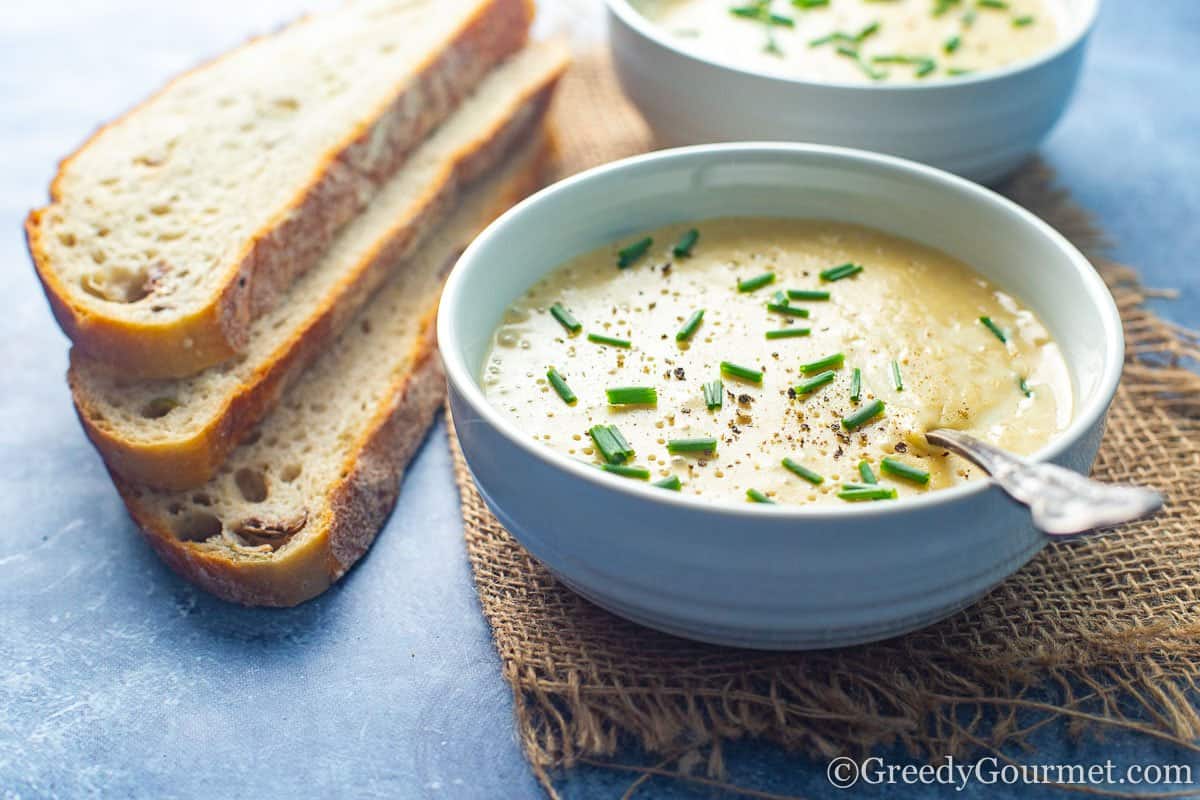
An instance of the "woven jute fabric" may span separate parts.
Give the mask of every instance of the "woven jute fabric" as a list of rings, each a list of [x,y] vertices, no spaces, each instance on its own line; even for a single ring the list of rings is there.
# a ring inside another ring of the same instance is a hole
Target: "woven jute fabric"
[[[1162,489],[1170,498],[1163,514],[1107,535],[1054,545],[972,607],[932,627],[876,644],[816,653],[768,653],[701,645],[639,627],[599,609],[562,586],[501,527],[475,490],[451,432],[468,550],[481,604],[514,695],[517,732],[530,761],[552,795],[553,770],[612,757],[620,743],[631,743],[677,772],[720,778],[722,741],[756,736],[819,757],[863,753],[882,746],[902,745],[917,759],[984,751],[1010,758],[1034,731],[1049,722],[1066,721],[1073,732],[1119,728],[1192,748],[1200,733],[1196,688],[1200,672],[1200,466],[1200,376],[1191,370],[1200,351],[1195,335],[1165,322],[1145,308],[1146,295],[1133,270],[1102,260],[1103,238],[1039,163],[1032,163],[999,189],[1048,221],[1090,254],[1116,297],[1127,335],[1126,373],[1113,405],[1094,474],[1105,480],[1142,483]],[[562,175],[654,147],[645,125],[622,97],[604,58],[582,58],[563,84],[555,112]]]

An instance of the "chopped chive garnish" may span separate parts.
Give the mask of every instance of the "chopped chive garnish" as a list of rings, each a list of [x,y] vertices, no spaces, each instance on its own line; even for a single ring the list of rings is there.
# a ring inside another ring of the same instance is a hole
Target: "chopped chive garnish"
[[[821,484],[824,480],[823,476],[807,468],[790,458],[786,457],[782,459],[782,465],[791,472],[812,484],[817,485]]]
[[[962,1],[960,0],[938,0],[932,13],[935,18],[946,13],[952,6],[957,5]]]
[[[885,406],[881,400],[877,399],[869,404],[864,406],[852,414],[842,419],[842,424],[845,429],[851,431],[857,430],[884,412]]]
[[[653,242],[652,237],[646,237],[625,247],[618,251],[618,267],[622,269],[629,267],[635,263],[646,254]]]
[[[800,366],[800,370],[805,374],[809,374],[830,368],[839,368],[843,365],[844,359],[844,355],[839,352],[824,357],[815,361]]]
[[[618,464],[627,461],[634,451],[615,425],[596,425],[589,429],[588,433],[604,461],[610,464]]]
[[[861,42],[876,33],[880,30],[881,24],[879,21],[873,21],[862,29],[855,37],[855,41]]]
[[[877,478],[872,470],[870,464],[864,460],[858,464],[858,471],[865,484],[877,484],[878,482]]]
[[[1033,394],[1032,391],[1027,384],[1025,377],[1019,377],[1018,382],[1018,386],[1021,391],[1025,397],[1032,397]]]
[[[727,375],[758,384],[762,382],[763,376],[763,372],[731,363],[723,360],[720,364],[720,370],[723,375]]]
[[[870,484],[853,482],[842,483],[842,490],[860,490],[880,488],[877,484]]]
[[[702,391],[705,404],[709,411],[722,408],[724,391],[722,382],[720,379],[702,384]]]
[[[856,501],[870,501],[890,499],[894,499],[898,496],[896,490],[891,488],[868,488],[864,489],[854,488],[848,488],[839,492],[837,496],[842,499],[853,502]]]
[[[857,274],[863,270],[863,266],[847,263],[824,270],[819,274],[822,280],[833,282]]]
[[[690,339],[701,323],[704,313],[704,309],[700,309],[692,313],[692,314],[676,334],[676,341],[686,341]]]
[[[972,9],[965,11],[961,18],[961,22],[965,29],[973,26],[977,18],[976,12]]]
[[[607,402],[611,405],[657,405],[657,390],[653,387],[617,387],[606,389]]]
[[[756,489],[751,488],[746,490],[746,497],[752,502],[764,504],[775,504],[772,500],[763,493]]]
[[[736,16],[760,21],[770,25],[775,25],[787,27],[793,27],[795,22],[792,18],[769,12],[768,3],[756,2],[749,5],[731,8],[730,13]]]
[[[936,68],[936,62],[932,60],[928,60],[921,63],[913,74],[917,77],[923,77],[933,72]]]
[[[652,485],[658,487],[674,491],[681,491],[682,483],[680,479],[677,475],[672,474],[672,475],[654,482]]]
[[[904,387],[901,371],[898,361],[894,360],[890,364],[890,370],[893,381],[894,388],[898,391],[903,391]]]
[[[552,315],[567,331],[573,334],[579,332],[583,326],[561,303],[556,302],[551,306],[549,310]]]
[[[808,394],[825,385],[833,381],[835,377],[835,373],[831,370],[827,370],[802,381],[794,387],[794,391],[798,394]]]
[[[975,70],[960,68],[951,67],[946,69],[946,74],[950,76],[963,76],[972,74]]]
[[[807,328],[794,327],[775,330],[770,330],[765,333],[766,339],[771,340],[786,338],[793,338],[807,336],[810,334],[811,330]]]
[[[882,472],[895,477],[900,478],[924,485],[930,481],[930,473],[924,470],[907,464],[889,456],[882,459],[880,465]]]
[[[806,318],[810,315],[807,309],[800,307],[794,307],[785,303],[781,304],[776,302],[766,304],[767,310],[772,312],[779,313],[786,315]]]
[[[788,289],[787,294],[788,298],[794,300],[802,300],[815,301],[830,300],[830,291],[821,290]]]
[[[839,32],[835,32],[825,36],[814,39],[809,42],[809,47],[816,47],[833,42],[838,41],[850,43],[857,43],[857,38],[853,35]]]
[[[1035,22],[1035,18],[1030,15],[1025,15],[1014,18],[1012,22],[1012,27],[1023,27],[1031,25]]]
[[[843,56],[851,58],[858,59],[859,55],[858,50],[852,47],[842,45],[836,48],[836,52]]]
[[[977,0],[976,5],[981,8],[995,9],[998,10],[1007,10],[1009,7],[1009,3],[1004,0]]]
[[[804,9],[809,9],[821,7],[828,7],[830,0],[792,0],[792,5]]]
[[[861,368],[854,368],[851,380],[851,386],[850,399],[854,402],[859,402],[861,395]]]
[[[668,452],[673,454],[686,453],[712,453],[716,451],[718,442],[716,438],[689,438],[687,439],[674,439],[668,440],[667,445]]]
[[[986,316],[980,316],[979,321],[986,327],[1003,343],[1007,343],[1007,336],[1001,328],[992,321],[990,317]]]
[[[651,474],[648,468],[629,465],[619,464],[601,464],[601,468],[606,471],[624,477],[646,480],[650,478]]]
[[[624,348],[630,348],[632,343],[628,340],[611,337],[605,335],[593,333],[589,333],[587,336],[588,341],[598,344]]]
[[[773,283],[776,277],[771,271],[754,277],[739,281],[737,285],[738,292],[751,292],[770,284]]]
[[[961,38],[959,35],[955,35],[944,41],[943,50],[948,54],[952,54],[961,46]]]
[[[547,371],[547,379],[556,392],[564,402],[569,405],[575,403],[577,399],[576,396],[567,384],[564,378],[557,371],[553,366]]]
[[[673,248],[673,254],[677,257],[681,258],[690,256],[691,252],[699,237],[699,233],[697,229],[693,228],[683,234]]]

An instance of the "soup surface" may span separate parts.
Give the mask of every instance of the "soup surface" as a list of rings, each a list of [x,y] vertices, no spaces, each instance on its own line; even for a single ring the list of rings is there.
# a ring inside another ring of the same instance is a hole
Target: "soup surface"
[[[941,488],[983,475],[965,460],[926,446],[922,432],[939,426],[961,429],[1022,455],[1042,447],[1071,421],[1072,401],[1069,376],[1058,348],[1034,314],[953,258],[931,248],[870,229],[828,221],[725,217],[655,230],[575,258],[550,273],[508,309],[485,358],[481,380],[486,396],[535,440],[575,458],[639,478],[681,484],[681,491],[719,500],[755,499],[794,504],[884,499]],[[594,426],[614,426],[632,454],[601,431],[594,439]]]
[[[749,69],[817,81],[856,82],[908,82],[959,76],[994,69],[1027,60],[1051,48],[1058,41],[1060,25],[1053,0],[801,0],[797,3],[775,0],[633,0],[637,9],[682,45]]]

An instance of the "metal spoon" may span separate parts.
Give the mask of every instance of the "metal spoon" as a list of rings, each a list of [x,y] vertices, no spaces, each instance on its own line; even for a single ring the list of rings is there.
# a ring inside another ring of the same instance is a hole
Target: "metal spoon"
[[[930,444],[950,450],[978,465],[990,474],[1007,494],[1031,509],[1034,525],[1050,536],[1067,536],[1133,520],[1158,510],[1163,505],[1163,497],[1156,491],[1142,487],[1101,483],[1054,464],[1029,462],[957,430],[937,429],[924,434]]]

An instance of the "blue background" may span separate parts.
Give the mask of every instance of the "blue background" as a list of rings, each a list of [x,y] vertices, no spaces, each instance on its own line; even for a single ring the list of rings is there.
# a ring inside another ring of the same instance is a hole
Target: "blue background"
[[[141,98],[167,75],[291,14],[290,2],[191,4],[80,0],[7,10],[0,31],[0,337],[0,726],[0,789],[8,796],[278,797],[321,796],[492,798],[537,796],[539,791],[512,735],[511,699],[476,600],[464,552],[444,428],[439,424],[413,465],[396,511],[371,554],[345,581],[317,600],[288,611],[246,610],[216,601],[173,576],[140,541],[74,417],[64,382],[66,341],[53,324],[25,254],[20,225],[27,208],[43,203],[56,158],[71,150],[97,123]],[[1200,103],[1195,60],[1200,48],[1200,4],[1192,0],[1107,0],[1076,102],[1042,152],[1080,203],[1095,212],[1116,241],[1115,257],[1140,268],[1148,285],[1180,288],[1174,301],[1154,301],[1162,315],[1200,327]],[[761,744],[738,743],[727,750],[732,781],[762,790],[819,798],[840,794],[825,783],[824,766]],[[1160,745],[1118,737],[1076,746],[1061,730],[1046,729],[1039,741],[1043,761],[1188,761]],[[558,783],[566,797],[617,797],[634,776],[583,766]],[[712,797],[710,790],[654,779],[637,796]],[[986,792],[988,797],[1035,796],[1038,791],[1019,787]],[[879,797],[901,794],[895,789],[864,792]],[[978,785],[961,796],[984,796]]]

